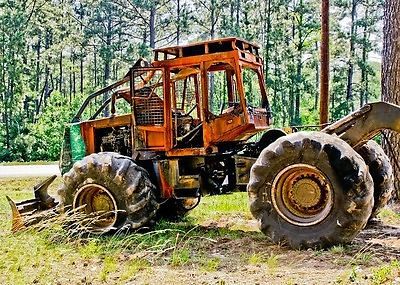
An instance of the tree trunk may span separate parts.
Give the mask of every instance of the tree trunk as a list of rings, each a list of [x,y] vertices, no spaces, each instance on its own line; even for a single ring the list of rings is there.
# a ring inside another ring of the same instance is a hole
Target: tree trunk
[[[83,69],[84,63],[83,54],[83,50],[81,47],[81,51],[80,66],[80,93],[83,94],[84,84],[84,67]]]
[[[80,54],[80,93],[83,94],[84,84],[84,67],[83,69],[84,63],[84,51],[83,46],[81,43]],[[80,32],[83,33],[83,16],[84,14],[82,2],[80,4]]]
[[[72,65],[73,71],[72,75],[73,85],[73,95],[75,99],[76,96],[76,80],[75,63],[75,56],[76,58],[75,52],[72,52]]]
[[[104,59],[103,57],[104,63],[104,72],[103,83],[103,87],[108,85],[108,81],[110,78],[111,60],[111,59],[108,54]],[[110,50],[111,48],[111,24],[111,20],[109,17],[107,25],[106,38],[106,46],[107,50]]]
[[[155,24],[156,10],[156,6],[157,5],[153,4],[150,10],[150,19],[149,23],[150,41],[150,46],[153,50],[155,47],[155,32],[156,34],[155,28]]]
[[[270,41],[271,21],[271,1],[273,0],[269,0],[263,5],[265,5],[264,10],[264,17],[265,17],[264,21],[265,45],[264,51],[265,73],[265,82],[268,82],[269,71],[270,55]]]
[[[367,23],[368,21],[369,12],[369,8],[370,6],[368,1],[366,1],[365,10],[364,24],[363,31],[363,37],[362,56],[361,77],[360,103],[360,109],[364,104],[368,103],[368,73],[367,69],[368,63],[368,50],[369,35]]]
[[[176,42],[178,46],[180,43],[180,29],[181,23],[180,16],[181,12],[180,7],[180,0],[177,0],[177,23],[176,38]]]
[[[400,41],[400,25],[398,24],[400,21],[400,0],[387,0],[385,4],[384,13],[383,43],[382,66],[382,99],[385,101],[400,105],[400,45],[398,44]],[[397,195],[396,199],[400,198],[400,172],[398,158],[400,158],[400,150],[398,146],[400,145],[400,134],[388,131],[385,133],[388,139],[388,143],[383,139],[383,147],[390,158],[393,166],[395,177],[395,186]]]
[[[361,80],[360,101],[360,108],[366,103],[368,102],[368,81],[367,83],[368,77],[367,67],[368,61],[368,55],[367,48],[365,44],[367,40],[367,29],[368,28],[364,27],[363,35],[363,39],[364,43],[362,50],[362,63],[363,65],[361,69]]]
[[[97,52],[95,46],[94,49],[93,53],[94,65],[94,75],[93,73],[94,79],[94,83],[93,87],[97,87],[98,82],[97,81]]]
[[[215,16],[216,18],[215,12],[216,6],[215,8],[216,2],[216,0],[211,0],[211,5],[210,10],[211,8],[210,14],[211,12],[210,21],[211,19],[210,35],[210,39],[214,39],[215,37],[215,27],[216,23]]]
[[[237,0],[236,7],[236,23],[237,31],[240,31],[240,16],[241,4],[240,0]]]
[[[304,1],[300,0],[299,5],[301,11],[300,12],[297,28],[298,41],[297,46],[297,56],[296,73],[295,104],[295,112],[294,119],[296,124],[300,124],[300,104],[302,88],[302,73],[303,65],[302,67],[303,55],[303,7],[303,2]]]
[[[320,76],[319,63],[315,64],[315,91],[314,106],[314,110],[318,110],[319,96],[320,84],[319,79],[320,81]],[[318,48],[318,43],[316,40],[315,45],[315,49],[316,53],[318,53],[319,47]]]
[[[38,39],[36,49],[36,74],[35,91],[37,92],[39,91],[40,75],[40,64],[41,46],[41,34],[39,31],[38,35]]]
[[[65,96],[65,95],[63,91],[63,53],[62,49],[60,53],[59,64],[59,92]]]
[[[354,111],[353,96],[353,92],[352,88],[354,71],[354,62],[353,64],[355,53],[355,46],[356,24],[356,20],[357,4],[358,0],[352,0],[351,21],[350,41],[349,58],[348,65],[347,86],[347,93],[346,98],[351,107],[351,111]]]
[[[72,103],[72,87],[73,89],[72,84],[72,69],[70,66],[69,71],[69,102]]]
[[[290,64],[287,72],[290,79],[289,92],[289,119],[290,125],[296,125],[295,118],[295,110],[296,84],[296,80],[295,75],[297,74],[295,69],[296,65],[295,58],[293,55],[290,60]],[[291,25],[290,29],[291,37],[291,41],[295,42],[295,20],[294,16],[291,16]],[[289,46],[290,42],[290,40],[288,36],[286,40],[286,45]]]

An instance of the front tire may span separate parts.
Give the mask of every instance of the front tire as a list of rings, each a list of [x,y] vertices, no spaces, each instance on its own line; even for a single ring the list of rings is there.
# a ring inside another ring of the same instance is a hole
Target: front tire
[[[373,205],[373,186],[372,179],[363,160],[349,145],[339,138],[320,132],[299,132],[280,138],[265,149],[262,152],[251,170],[250,181],[247,188],[250,201],[250,209],[254,217],[259,220],[261,229],[274,243],[285,242],[294,248],[309,247],[323,247],[351,241],[365,226],[370,215]]]
[[[64,182],[58,193],[64,208],[69,207],[82,209],[85,214],[92,215],[99,215],[102,217],[85,226],[89,232],[96,233],[103,233],[114,232],[121,229],[138,229],[150,223],[154,217],[159,207],[154,194],[155,188],[151,182],[148,174],[146,170],[136,165],[131,158],[115,153],[106,152],[100,153],[92,154],[75,163],[72,169],[64,175]]]

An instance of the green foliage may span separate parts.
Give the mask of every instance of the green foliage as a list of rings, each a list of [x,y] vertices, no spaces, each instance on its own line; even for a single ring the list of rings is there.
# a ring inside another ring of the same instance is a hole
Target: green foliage
[[[151,48],[227,36],[235,36],[259,43],[260,54],[264,59],[264,76],[276,126],[299,125],[313,125],[318,123],[319,90],[320,0],[270,0],[266,1],[234,0],[156,1],[120,0],[38,1],[4,0],[0,4],[0,161],[54,160],[59,157],[61,138],[64,124],[70,121],[78,106],[86,96],[107,84],[124,76],[129,68],[139,57],[152,58]],[[332,1],[331,6],[331,59],[330,120],[334,121],[367,102],[377,100],[380,95],[380,63],[371,59],[378,51],[381,30],[382,0],[355,1],[354,10],[348,1]],[[216,75],[211,110],[217,114],[225,103],[226,87]],[[257,78],[248,73],[244,77],[246,96],[250,105],[259,105]],[[349,76],[351,66],[354,74]],[[348,95],[349,85],[352,92]],[[96,104],[101,104],[101,97]],[[353,11],[354,19],[350,21]]]
[[[41,160],[48,160],[53,161],[58,160],[62,142],[63,132],[66,124],[70,122],[78,105],[79,100],[77,97],[72,104],[68,104],[67,99],[57,92],[55,92],[49,100],[48,105],[35,123],[30,123],[26,125],[27,128],[25,132],[16,136],[14,143],[11,148],[12,158],[14,160],[30,161]]]

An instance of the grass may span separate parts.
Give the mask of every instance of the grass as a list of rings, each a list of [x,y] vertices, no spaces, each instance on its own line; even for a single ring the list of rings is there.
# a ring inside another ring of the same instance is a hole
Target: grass
[[[108,256],[104,259],[102,268],[99,275],[99,280],[104,282],[107,281],[107,277],[108,277],[110,273],[112,273],[116,271],[118,266],[118,263],[115,257],[113,256]]]
[[[258,265],[264,262],[265,260],[265,258],[262,253],[253,253],[248,259],[248,263],[252,265]]]
[[[18,201],[32,197],[32,187],[42,179],[31,179],[0,179],[0,251],[2,255],[0,262],[0,284],[127,284],[153,284],[154,276],[170,273],[165,279],[177,284],[192,283],[203,283],[188,279],[184,282],[175,282],[181,270],[193,272],[194,276],[215,276],[211,279],[213,284],[230,284],[228,276],[246,267],[261,268],[260,274],[272,278],[277,274],[285,276],[286,280],[280,280],[282,284],[294,284],[299,282],[296,276],[286,272],[291,268],[302,267],[305,271],[310,270],[309,265],[303,265],[304,260],[315,259],[316,264],[323,263],[334,267],[338,265],[343,281],[359,280],[361,275],[357,270],[359,266],[370,267],[371,282],[391,282],[399,272],[398,263],[376,262],[376,257],[368,251],[360,251],[353,255],[350,247],[344,246],[336,246],[324,251],[311,252],[312,259],[309,251],[293,251],[269,244],[263,235],[249,226],[252,222],[246,193],[236,193],[223,196],[204,197],[198,208],[194,210],[181,222],[160,221],[151,231],[126,235],[104,236],[81,236],[73,235],[62,227],[66,218],[62,216],[53,219],[47,223],[42,224],[42,229],[32,228],[14,235],[10,233],[10,209],[5,198],[5,194]],[[54,194],[62,181],[58,178],[49,190]],[[397,218],[397,213],[387,211],[382,214],[391,219]],[[251,271],[242,278],[252,284],[250,280],[255,273]],[[335,259],[342,259],[347,262],[335,263]]]
[[[350,263],[353,265],[366,265],[370,264],[373,260],[374,255],[370,252],[357,252],[353,257]]]
[[[171,256],[170,263],[173,266],[180,266],[184,265],[188,263],[190,259],[190,252],[188,248],[183,248],[179,249],[174,249],[174,250]]]
[[[378,215],[378,216],[384,223],[391,224],[400,224],[400,213],[397,213],[388,207],[386,207],[382,209]]]
[[[201,204],[204,206],[201,208],[196,208],[191,212],[191,216],[200,222],[206,219],[220,218],[224,216],[229,216],[236,215],[240,217],[251,218],[251,214],[249,210],[248,201],[246,193],[234,193],[230,194],[217,196],[206,197],[202,199]],[[207,210],[207,216],[204,215],[204,208],[208,209]]]
[[[121,282],[126,282],[132,280],[138,272],[151,268],[151,265],[147,260],[139,258],[134,258],[136,259],[130,260],[124,265],[124,267],[121,276]]]
[[[272,253],[271,253],[268,258],[267,257],[265,264],[266,262],[267,269],[270,271],[275,271],[278,266],[279,262],[279,257],[276,255]]]
[[[221,260],[222,259],[213,257],[215,258],[202,257],[200,261],[201,266],[200,267],[201,271],[206,272],[213,272],[217,271],[220,266],[221,262]]]
[[[223,238],[238,239],[248,234],[240,231],[217,227],[202,227],[204,212],[215,218],[221,213],[227,216],[240,214],[246,205],[247,201],[244,193],[236,193],[228,196],[235,202],[231,205],[221,197],[207,197],[203,200],[204,204],[203,210],[195,212],[181,223],[171,223],[167,221],[160,221],[152,231],[143,233],[108,237],[91,236],[87,237],[74,237],[62,228],[63,218],[52,220],[38,233],[34,228],[14,235],[10,234],[10,209],[4,195],[9,196],[16,201],[32,198],[34,185],[40,182],[42,178],[20,179],[11,178],[9,179],[0,179],[0,188],[2,192],[0,203],[0,250],[3,254],[0,263],[0,284],[28,284],[32,283],[47,284],[53,283],[56,279],[62,283],[74,283],[83,280],[96,283],[123,282],[131,280],[134,275],[155,265],[169,265],[173,267],[180,267],[197,262],[199,268],[207,272],[212,272],[218,269],[221,262],[219,258],[210,257],[203,254],[202,249],[215,243],[216,239]],[[50,187],[49,192],[54,194],[62,181],[58,178]],[[83,270],[74,269],[78,264]],[[129,258],[121,260],[121,256],[128,256]],[[86,276],[87,270],[91,272],[90,276]],[[253,233],[257,237],[261,234]],[[222,203],[220,208],[217,203]]]
[[[337,245],[332,247],[328,250],[333,254],[340,255],[344,254],[346,250],[344,246],[342,245]]]
[[[386,264],[374,270],[372,278],[373,284],[390,284],[394,283],[395,279],[398,283],[400,280],[399,281],[400,271],[400,263],[397,259],[396,261],[392,261],[390,264]]]

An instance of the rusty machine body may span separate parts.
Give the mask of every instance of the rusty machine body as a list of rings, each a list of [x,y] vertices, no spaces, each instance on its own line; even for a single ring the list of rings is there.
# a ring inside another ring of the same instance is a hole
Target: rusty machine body
[[[134,66],[123,80],[104,90],[89,98],[92,100],[111,90],[111,96],[103,106],[110,103],[110,117],[96,118],[103,111],[101,107],[89,120],[79,123],[87,155],[100,152],[117,152],[132,158],[154,175],[154,181],[160,190],[159,197],[166,198],[197,197],[201,192],[212,193],[221,191],[222,182],[228,174],[231,188],[235,186],[235,162],[232,154],[244,148],[246,141],[255,134],[268,128],[271,123],[271,114],[263,81],[262,61],[258,54],[258,47],[245,41],[233,38],[194,44],[188,46],[164,48],[155,50],[155,58],[151,65],[141,60]],[[117,114],[115,105],[119,99],[128,105],[129,114]],[[208,178],[203,177],[203,182],[217,176],[211,183],[214,187],[200,187],[201,173]],[[89,100],[83,104],[73,121],[78,121],[88,105]],[[216,95],[212,94],[217,84],[222,85],[225,93]],[[67,162],[63,172],[70,169],[75,159],[71,157],[63,160]],[[248,74],[253,81],[245,83],[244,73]],[[254,96],[256,102],[247,102],[245,97]],[[211,101],[212,97],[219,102],[217,110]],[[123,88],[124,83],[129,83],[129,87]],[[252,84],[253,92],[247,88]],[[214,170],[224,172],[217,175]],[[64,149],[64,154],[69,152]]]
[[[150,64],[140,59],[123,79],[89,96],[66,129],[60,164],[64,182],[59,191],[61,210],[69,207],[83,209],[86,214],[101,213],[104,217],[91,225],[92,231],[101,233],[142,227],[157,217],[181,216],[198,204],[201,196],[209,194],[223,194],[237,190],[248,191],[252,213],[260,222],[261,230],[276,242],[285,241],[294,247],[322,246],[349,241],[365,226],[373,210],[374,188],[386,203],[391,190],[392,176],[390,165],[382,160],[385,185],[378,185],[368,171],[367,157],[371,155],[371,148],[364,149],[364,157],[361,150],[367,141],[382,129],[400,130],[400,111],[398,106],[382,103],[373,103],[329,126],[321,132],[300,132],[287,135],[283,131],[271,128],[272,118],[267,96],[258,46],[237,38],[227,38],[181,46],[156,49],[154,61]],[[17,230],[25,226],[24,217],[36,210],[54,209],[56,201],[46,193],[48,181],[35,189],[35,199],[18,203],[9,200],[13,210],[13,229]],[[257,141],[248,140],[258,133],[263,133]],[[102,104],[93,109],[93,102],[101,100]]]

